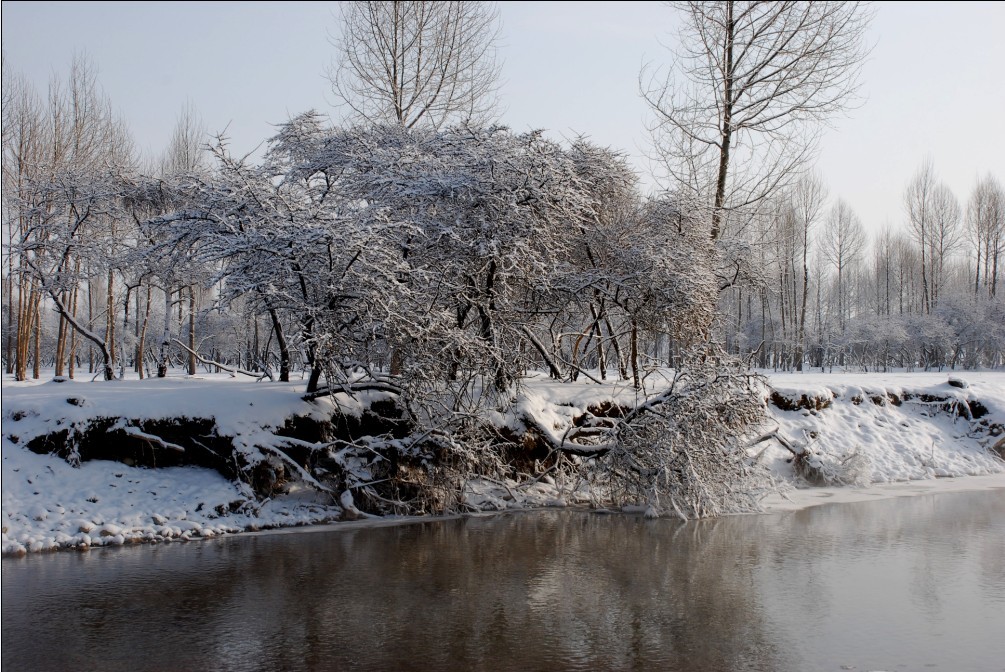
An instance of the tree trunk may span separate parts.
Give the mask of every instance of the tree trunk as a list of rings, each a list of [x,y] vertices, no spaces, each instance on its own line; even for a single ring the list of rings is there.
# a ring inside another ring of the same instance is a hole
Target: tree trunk
[[[280,382],[289,382],[290,364],[291,359],[287,341],[285,337],[281,321],[280,321],[276,310],[270,306],[268,310],[273,326],[280,352]]]
[[[590,309],[593,319],[596,341],[596,349],[601,380],[606,380],[607,366],[605,351],[603,341],[603,335],[600,323],[600,316],[594,306],[591,303]],[[600,309],[603,310],[603,305]]]
[[[640,389],[641,385],[638,362],[638,329],[636,319],[633,317],[631,321],[631,353],[630,351],[633,383],[635,389]]]
[[[805,357],[805,330],[806,308],[808,297],[808,277],[809,273],[808,260],[808,224],[805,223],[803,233],[803,270],[801,302],[798,327],[796,359],[797,370],[803,372],[803,361]]]
[[[712,217],[711,237],[714,242],[721,236],[722,210],[724,205],[730,155],[732,129],[731,124],[733,101],[733,79],[734,75],[733,54],[733,44],[735,28],[733,13],[734,3],[730,0],[727,4],[724,68],[723,72],[724,76],[723,107],[722,111],[723,117],[720,132],[720,153],[714,206]]]
[[[151,310],[152,287],[148,284],[145,302],[145,309],[144,316],[137,340],[137,349],[136,353],[139,377],[142,380],[144,376],[145,339]]]
[[[87,304],[88,308],[87,319],[87,328],[93,330],[94,326],[94,309],[93,282],[88,273],[87,288]],[[94,374],[94,350],[92,345],[88,345],[88,374]]]
[[[70,342],[69,353],[67,358],[68,378],[73,379],[75,374],[76,354],[78,343],[76,329],[70,329]],[[71,303],[70,310],[74,320],[78,318],[77,314],[78,310],[79,284],[75,285],[71,293]],[[78,259],[77,264],[77,272],[79,275],[79,267],[80,263]]]
[[[57,332],[57,341],[56,345],[54,374],[57,378],[64,376],[65,370],[65,358],[67,350],[67,337],[68,337],[66,320],[61,316],[59,320]]]
[[[195,297],[194,286],[189,285],[189,318],[188,341],[188,346],[190,351],[188,357],[188,375],[192,376],[196,374],[195,340]]]
[[[619,376],[621,380],[628,380],[628,375],[625,361],[618,338],[614,331],[609,319],[605,313],[603,320],[618,363]]]
[[[115,361],[115,319],[116,313],[114,299],[114,272],[110,270],[108,273],[107,282],[106,308],[107,312],[106,317],[106,337],[105,342],[108,349],[111,360]]]
[[[20,381],[26,380],[26,345],[27,341],[26,334],[27,313],[26,306],[27,301],[25,295],[26,283],[22,274],[18,280],[18,293],[17,316],[15,345],[14,368],[15,380]]]
[[[37,380],[40,376],[41,349],[40,346],[41,337],[40,302],[36,301],[34,313],[34,350],[33,373],[33,378]]]
[[[321,367],[316,364],[312,366],[311,373],[309,378],[306,392],[309,394],[318,390],[321,373]]]
[[[560,380],[562,377],[562,372],[550,356],[543,345],[526,324],[522,330],[532,344],[542,357],[549,370],[550,376],[555,379]]]
[[[166,377],[168,368],[168,348],[170,344],[171,332],[171,290],[169,285],[165,284],[164,291],[165,304],[164,307],[164,327],[160,347],[157,369],[157,377],[162,378]]]
[[[922,286],[923,291],[922,298],[922,311],[925,315],[930,314],[928,277],[927,271],[925,235],[924,228],[922,228],[920,249],[921,247],[921,264]],[[922,227],[925,227],[923,222]]]
[[[135,303],[134,310],[136,317],[134,324],[134,337],[135,341],[134,354],[134,370],[142,380],[142,362],[140,342],[141,322],[140,318],[141,306],[141,292],[137,291],[135,295]],[[139,291],[142,287],[142,279],[137,288]]]
[[[996,292],[998,277],[998,264],[1000,255],[1000,251],[996,245],[996,248],[992,258],[992,268],[990,274],[990,286],[989,295],[992,299],[996,296]]]

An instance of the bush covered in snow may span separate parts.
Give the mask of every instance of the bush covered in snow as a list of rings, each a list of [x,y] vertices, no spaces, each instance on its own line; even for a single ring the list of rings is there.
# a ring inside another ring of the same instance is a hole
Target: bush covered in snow
[[[743,363],[724,355],[694,352],[689,356],[690,364],[675,371],[670,386],[633,410],[616,429],[613,448],[597,465],[600,480],[615,498],[648,506],[651,515],[674,514],[686,519],[756,510],[758,498],[769,485],[768,473],[751,464],[747,451],[750,437],[766,420],[763,379],[747,371]]]

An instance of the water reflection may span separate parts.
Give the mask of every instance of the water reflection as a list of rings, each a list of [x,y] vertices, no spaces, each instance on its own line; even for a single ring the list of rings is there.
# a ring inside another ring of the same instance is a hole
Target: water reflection
[[[951,494],[809,509],[787,515],[739,517],[693,523],[574,512],[550,512],[420,523],[408,526],[222,539],[199,542],[3,560],[3,664],[14,669],[303,670],[379,669],[398,670],[783,670],[892,669],[1004,669],[1005,593],[1005,495],[992,492]]]

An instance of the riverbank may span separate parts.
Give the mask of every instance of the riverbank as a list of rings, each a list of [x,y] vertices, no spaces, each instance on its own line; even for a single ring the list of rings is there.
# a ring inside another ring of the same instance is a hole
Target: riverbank
[[[67,437],[83,421],[99,417],[158,419],[212,417],[218,431],[226,432],[239,447],[270,446],[291,415],[322,417],[332,412],[334,401],[303,402],[298,393],[302,384],[255,383],[210,376],[147,381],[3,383],[2,550],[4,554],[200,538],[245,531],[319,524],[366,518],[346,492],[325,492],[304,479],[292,478],[271,496],[262,497],[247,483],[228,479],[217,470],[194,466],[144,468],[119,461],[92,459],[73,466],[74,461],[26,449],[32,438],[67,430]],[[782,494],[769,495],[762,503],[766,511],[781,511],[823,503],[956,490],[1005,488],[1005,464],[995,453],[1005,422],[1005,372],[961,373],[963,387],[949,385],[947,374],[769,374],[770,421],[765,440],[751,448],[751,457],[777,480]],[[609,506],[585,481],[543,476],[524,482],[475,479],[464,485],[463,499],[469,509],[488,511],[550,506]],[[625,384],[558,383],[542,377],[526,381],[526,400],[557,429],[604,403],[635,404],[635,392]],[[133,429],[129,436],[166,463],[176,451]],[[827,487],[807,487],[807,464]],[[805,459],[794,459],[793,449],[806,452]]]

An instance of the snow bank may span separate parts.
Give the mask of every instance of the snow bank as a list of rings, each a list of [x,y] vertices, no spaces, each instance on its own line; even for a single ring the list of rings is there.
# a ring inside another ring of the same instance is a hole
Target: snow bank
[[[2,433],[2,553],[8,553],[213,536],[220,533],[327,522],[343,513],[330,497],[296,484],[281,499],[258,502],[246,484],[231,482],[212,469],[194,467],[140,468],[103,460],[83,461],[77,469],[56,456],[36,455],[23,446],[31,439],[65,430],[74,431],[95,418],[120,418],[129,421],[205,418],[214,420],[219,434],[234,437],[234,445],[251,453],[256,446],[274,442],[274,434],[293,414],[321,419],[331,414],[335,400],[325,399],[310,404],[301,399],[303,384],[252,382],[219,376],[102,382],[4,382]],[[360,407],[341,399],[343,413],[358,414]]]
[[[29,437],[51,433],[97,416],[152,420],[182,417],[213,417],[221,430],[251,446],[263,442],[292,415],[328,416],[340,402],[344,413],[359,414],[361,407],[346,400],[301,401],[302,383],[245,382],[221,376],[140,381],[4,383],[2,433],[2,550],[4,554],[65,548],[208,537],[224,533],[329,522],[343,517],[343,506],[333,497],[296,484],[289,493],[260,503],[246,485],[233,483],[214,471],[197,467],[137,468],[118,462],[88,461],[75,468],[58,457],[34,454],[23,447]],[[801,489],[765,500],[767,511],[794,508],[827,501],[930,492],[934,488],[1005,487],[1005,463],[988,450],[1001,440],[1005,418],[1005,373],[961,373],[967,388],[949,386],[946,374],[813,374],[769,375],[769,384],[792,411],[768,404],[774,429],[795,446],[804,446],[819,459],[838,464],[857,454],[869,488],[805,488],[792,469],[792,454],[775,441],[764,442],[759,458],[781,479]],[[624,381],[561,383],[539,375],[523,381],[523,396],[515,412],[532,414],[558,436],[589,408],[638,403],[638,394]],[[462,497],[473,507],[503,509],[600,503],[584,481],[562,482],[545,473],[528,482],[477,480],[469,482]],[[969,419],[960,412],[964,402],[981,416]]]
[[[223,533],[324,522],[334,519],[340,510],[326,505],[312,492],[301,489],[280,501],[255,502],[242,489],[211,469],[189,467],[150,469],[130,467],[121,463],[95,460],[74,468],[59,458],[37,455],[4,439],[2,443],[3,479],[2,506],[2,549],[4,554],[72,547],[84,549],[93,546],[207,537]]]
[[[950,386],[947,374],[913,373],[909,374],[781,374],[768,377],[772,388],[771,416],[782,436],[814,453],[818,459],[839,465],[854,459],[862,472],[854,479],[862,484],[993,474],[1005,472],[1005,463],[989,450],[1001,439],[1005,420],[1005,373],[968,373],[960,375],[965,388]],[[791,478],[791,452],[774,445],[763,456],[779,476]]]

